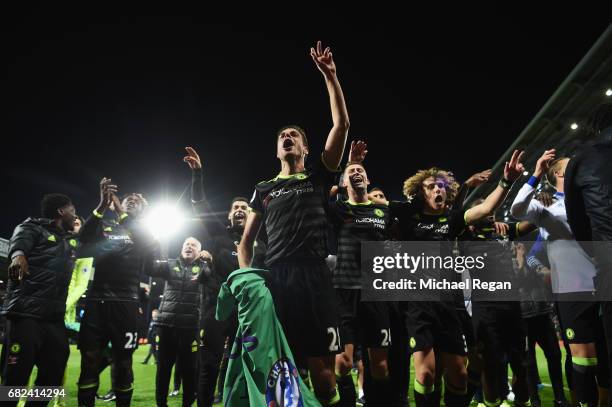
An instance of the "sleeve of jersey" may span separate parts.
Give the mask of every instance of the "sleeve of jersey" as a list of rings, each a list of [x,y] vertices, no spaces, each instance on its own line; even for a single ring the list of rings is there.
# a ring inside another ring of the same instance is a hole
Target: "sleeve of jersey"
[[[539,225],[540,216],[544,207],[540,202],[534,199],[536,189],[528,183],[525,183],[521,188],[517,194],[511,206],[511,213],[514,217],[522,220],[526,220],[536,225]]]
[[[526,257],[526,261],[528,266],[532,269],[536,269],[544,265],[538,257],[544,250],[544,241],[539,233],[536,240],[532,246]]]
[[[450,212],[449,217],[449,224],[450,232],[452,236],[457,237],[461,235],[466,229],[467,223],[465,219],[467,209],[463,208],[455,209]]]
[[[9,253],[9,259],[14,252],[21,251],[27,257],[34,246],[36,242],[36,238],[38,233],[35,227],[27,223],[25,223],[16,227],[14,231],[13,235],[10,240]]]
[[[251,210],[262,215],[265,213],[265,208],[264,208],[260,193],[257,189],[255,189],[252,196],[251,200],[249,204]]]

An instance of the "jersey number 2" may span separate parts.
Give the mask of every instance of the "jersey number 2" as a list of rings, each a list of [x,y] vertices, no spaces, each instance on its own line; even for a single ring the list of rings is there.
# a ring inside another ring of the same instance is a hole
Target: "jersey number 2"
[[[126,332],[125,335],[127,339],[127,341],[124,347],[126,349],[133,349],[136,347],[137,341],[137,332],[132,333],[130,332]]]
[[[336,328],[332,327],[328,327],[327,330],[328,334],[331,334],[331,341],[329,347],[329,351],[335,352],[334,351],[339,351],[339,338],[340,340],[339,330],[336,326]]]

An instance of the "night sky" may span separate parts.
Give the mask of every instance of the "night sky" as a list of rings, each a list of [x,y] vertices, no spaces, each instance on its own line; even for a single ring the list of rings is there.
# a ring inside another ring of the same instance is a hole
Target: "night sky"
[[[541,107],[604,30],[610,21],[596,16],[579,24],[570,19],[554,22],[499,18],[452,22],[423,18],[394,18],[392,9],[375,17],[356,19],[338,16],[300,22],[292,18],[242,21],[229,24],[211,24],[209,19],[194,17],[50,17],[46,13],[5,15],[3,29],[2,95],[5,103],[2,120],[2,171],[8,181],[0,224],[0,237],[9,238],[15,225],[30,215],[38,215],[40,197],[47,192],[64,192],[72,197],[79,213],[87,215],[97,204],[99,178],[112,177],[123,192],[142,191],[152,203],[164,196],[176,201],[190,181],[190,172],[182,160],[184,146],[192,145],[200,152],[205,170],[206,191],[215,210],[225,211],[233,195],[251,195],[255,182],[273,177],[280,170],[275,154],[275,130],[288,123],[303,125],[310,139],[312,160],[319,154],[332,122],[324,82],[307,52],[318,38],[332,47],[351,120],[349,139],[364,139],[370,146],[366,166],[373,185],[381,185],[391,197],[401,198],[401,180],[421,168],[436,165],[451,169],[462,180],[475,171],[490,167]],[[181,201],[182,207],[189,208],[189,193]]]

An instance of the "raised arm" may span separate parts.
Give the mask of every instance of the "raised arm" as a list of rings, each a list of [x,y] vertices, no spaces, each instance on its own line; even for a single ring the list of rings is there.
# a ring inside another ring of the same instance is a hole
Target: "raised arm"
[[[195,149],[191,147],[185,147],[186,153],[187,155],[182,160],[187,163],[192,172],[191,189],[191,200],[194,211],[199,217],[210,211],[205,198],[203,182],[203,175],[201,159]]]
[[[250,267],[254,256],[254,246],[262,221],[262,216],[259,212],[251,211],[247,218],[241,241],[237,248],[238,254],[238,260],[240,268]]]
[[[482,203],[471,208],[465,212],[465,220],[467,224],[473,223],[491,214],[501,205],[514,181],[521,175],[524,170],[523,164],[521,162],[524,152],[519,152],[519,150],[515,150],[512,155],[510,161],[505,163],[504,172],[504,177],[494,191],[490,193]]]
[[[103,238],[101,227],[101,222],[104,216],[105,211],[108,209],[112,201],[112,197],[117,191],[117,186],[113,184],[111,179],[104,177],[100,182],[99,186],[100,192],[100,203],[83,225],[80,231],[80,240],[84,243],[89,243],[98,241]]]
[[[514,200],[511,207],[511,213],[515,218],[527,220],[539,226],[539,217],[544,208],[543,204],[537,200],[533,199],[536,193],[536,187],[539,182],[540,178],[548,166],[555,156],[555,149],[550,150],[546,150],[536,163],[536,168],[528,181],[522,186]]]
[[[328,168],[333,170],[337,168],[341,161],[350,123],[342,89],[338,80],[336,73],[336,68],[331,51],[329,47],[323,48],[320,40],[315,47],[310,49],[310,54],[316,66],[320,70],[324,77],[329,96],[333,125],[327,138],[322,156],[325,164]]]

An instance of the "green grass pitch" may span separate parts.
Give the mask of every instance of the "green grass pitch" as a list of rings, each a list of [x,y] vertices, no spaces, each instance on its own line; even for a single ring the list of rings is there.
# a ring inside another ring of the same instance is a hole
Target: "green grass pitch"
[[[141,364],[148,351],[148,345],[144,345],[139,347],[134,355],[134,362],[133,367],[135,379],[132,406],[139,407],[150,407],[155,405],[155,376],[156,366],[150,359],[150,364],[146,365]],[[71,352],[68,364],[68,373],[66,386],[67,396],[65,406],[77,406],[76,397],[77,393],[76,380],[77,382],[80,366],[80,355],[75,346],[71,346]],[[546,385],[540,394],[542,401],[542,405],[552,405],[552,392],[548,375],[546,361],[539,347],[537,357],[541,381]],[[107,368],[100,377],[100,386],[99,393],[104,394],[110,387],[110,372]],[[179,407],[180,405],[181,395],[177,397],[169,397],[167,405]],[[96,406],[113,406],[115,402],[107,402],[97,401]],[[567,397],[569,395],[567,388],[567,384],[565,384]],[[220,403],[214,406],[221,406]],[[562,349],[564,358],[565,354]]]

